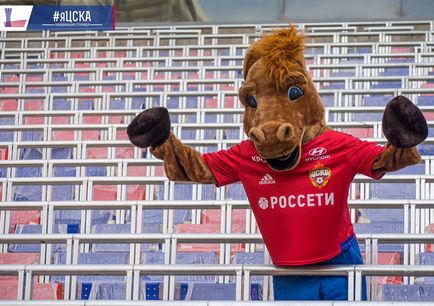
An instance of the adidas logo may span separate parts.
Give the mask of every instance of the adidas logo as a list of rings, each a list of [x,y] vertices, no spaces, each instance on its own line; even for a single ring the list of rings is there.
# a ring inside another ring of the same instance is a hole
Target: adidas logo
[[[265,174],[263,178],[259,181],[259,184],[263,185],[264,184],[275,184],[276,182],[272,177],[271,175],[267,174]]]

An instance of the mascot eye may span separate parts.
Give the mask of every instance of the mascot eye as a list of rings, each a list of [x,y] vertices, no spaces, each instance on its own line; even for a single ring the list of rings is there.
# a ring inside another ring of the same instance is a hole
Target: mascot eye
[[[257,108],[257,102],[255,97],[253,96],[249,96],[247,100],[248,100],[248,104],[250,107]]]
[[[293,86],[289,88],[288,92],[288,96],[289,100],[295,100],[304,95],[303,91],[299,88],[297,86]]]

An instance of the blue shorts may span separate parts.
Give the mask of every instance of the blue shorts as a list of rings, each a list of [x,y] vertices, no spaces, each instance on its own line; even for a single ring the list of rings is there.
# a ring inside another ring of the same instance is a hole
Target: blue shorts
[[[274,300],[348,300],[348,278],[344,276],[273,276]],[[354,237],[347,248],[339,255],[329,260],[323,262],[320,264],[363,264],[363,261],[358,243]],[[367,300],[366,289],[366,279],[363,277],[362,290],[362,300]]]

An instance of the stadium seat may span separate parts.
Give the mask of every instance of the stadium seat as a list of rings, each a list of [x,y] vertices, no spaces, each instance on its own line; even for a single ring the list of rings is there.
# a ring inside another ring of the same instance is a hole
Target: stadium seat
[[[235,284],[231,283],[193,283],[186,296],[186,300],[235,300]]]
[[[208,264],[208,265],[217,263],[216,253],[212,252],[177,252],[176,264],[193,264],[195,265]],[[177,282],[183,282],[181,283],[190,282],[211,282],[216,280],[214,276],[190,275],[185,276],[177,276],[176,278]]]
[[[7,250],[11,253],[39,253],[40,251],[40,245],[38,244],[10,244]],[[36,224],[19,224],[15,226],[15,234],[41,234],[42,232],[42,225]]]
[[[421,285],[417,284],[413,285],[397,285],[387,284],[383,285],[382,292],[382,301],[400,301],[423,302],[432,302],[434,299],[434,285]]]
[[[36,205],[32,210],[8,209],[1,215],[0,234],[31,234],[37,236],[52,228],[55,234],[95,234],[129,234],[137,230],[132,218],[143,207],[140,233],[212,234],[223,233],[228,234],[254,232],[254,218],[250,211],[237,205],[248,202],[242,184],[234,184],[218,189],[213,185],[170,182],[158,178],[165,176],[164,166],[146,149],[136,149],[129,143],[126,126],[138,112],[151,107],[165,106],[169,109],[174,133],[185,142],[204,153],[230,147],[246,137],[242,125],[243,109],[238,97],[238,89],[243,82],[242,67],[247,45],[278,24],[221,24],[142,25],[105,32],[34,32],[31,36],[5,31],[1,36],[0,69],[0,199],[8,204]],[[420,164],[392,173],[394,183],[362,179],[351,187],[351,199],[383,200],[395,204],[416,199],[429,200],[432,187],[434,144],[433,76],[432,59],[432,21],[355,22],[299,24],[306,37],[306,62],[327,111],[329,125],[343,132],[382,143],[381,122],[384,107],[397,94],[406,95],[421,107],[429,123],[429,140],[418,146],[423,158]],[[176,262],[172,264],[218,265],[222,262],[243,265],[265,265],[263,245],[231,243],[231,252],[221,252],[228,243],[178,243]],[[175,276],[175,300],[235,300],[234,277],[219,277],[207,275]],[[4,243],[0,265],[49,263],[65,265],[69,250],[65,243],[42,249],[43,243],[13,243]],[[374,291],[381,292],[385,301],[433,301],[433,277],[415,278],[416,285],[403,285],[403,276],[375,277]],[[126,280],[125,276],[77,275],[77,299],[125,300]],[[404,209],[357,209],[362,214],[354,228],[358,234],[404,234]],[[79,246],[78,263],[104,268],[116,264],[130,264],[130,243],[90,243]],[[378,258],[370,258],[379,264],[402,265],[404,258],[419,258],[419,265],[434,265],[433,244],[426,243],[424,247],[404,248],[404,244],[390,245],[379,241]],[[34,277],[33,299],[61,299],[65,275],[51,275],[47,278]],[[163,298],[163,276],[142,274],[139,283],[140,299],[159,300]],[[140,245],[140,265],[169,264],[171,256],[162,252],[162,243]],[[0,299],[16,299],[17,276],[0,276]],[[411,213],[408,228],[419,232],[431,220],[415,200],[417,219]],[[264,277],[253,275],[250,286],[250,300],[262,300]],[[156,209],[152,202],[170,200],[186,204],[191,208]],[[124,184],[124,178],[145,177],[146,184]],[[199,207],[192,209],[190,203],[217,202],[214,209]],[[99,207],[113,200],[126,208],[112,209]],[[48,211],[50,215],[54,204],[54,224],[45,224]],[[82,209],[67,207],[76,203],[85,204],[90,216]],[[69,180],[84,180],[82,185],[67,184]],[[427,225],[426,233],[434,233],[434,226]],[[116,183],[105,184],[104,179],[113,179]],[[221,211],[232,213],[222,219]],[[38,283],[43,279],[51,283]]]

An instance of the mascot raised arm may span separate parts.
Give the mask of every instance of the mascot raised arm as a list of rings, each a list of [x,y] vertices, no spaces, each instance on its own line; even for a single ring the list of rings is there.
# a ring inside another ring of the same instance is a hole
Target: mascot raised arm
[[[293,25],[264,36],[249,47],[245,56],[243,70],[245,82],[239,90],[239,98],[244,108],[243,126],[248,139],[226,150],[203,154],[184,144],[170,131],[170,119],[167,109],[160,107],[147,109],[134,118],[126,130],[131,142],[140,148],[151,147],[152,155],[164,161],[166,174],[170,180],[214,184],[221,186],[241,181],[265,244],[270,254],[273,264],[280,266],[301,266],[313,264],[363,264],[362,257],[350,219],[348,204],[349,187],[355,175],[360,173],[379,180],[383,175],[420,162],[421,158],[415,146],[427,138],[428,130],[426,121],[418,108],[410,101],[401,95],[392,99],[385,108],[382,125],[384,134],[388,141],[384,147],[334,130],[325,125],[325,110],[304,61],[304,38]],[[347,277],[275,276],[273,280],[275,300],[346,300],[348,296]]]

